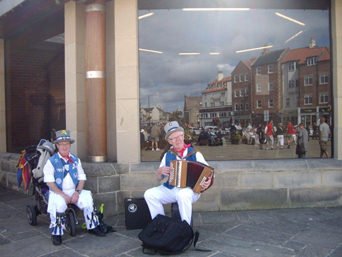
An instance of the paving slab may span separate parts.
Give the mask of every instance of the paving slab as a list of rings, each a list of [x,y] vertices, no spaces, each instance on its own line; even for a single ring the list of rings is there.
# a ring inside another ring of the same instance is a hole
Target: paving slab
[[[342,207],[335,208],[312,208],[290,209],[262,210],[231,211],[211,212],[194,212],[194,230],[199,231],[200,235],[198,243],[199,247],[211,249],[211,252],[199,252],[191,248],[181,255],[185,257],[291,257],[342,257]],[[0,257],[22,257],[38,256],[40,257],[99,256],[137,257],[146,255],[142,253],[141,241],[137,238],[140,230],[125,230],[125,214],[105,218],[106,224],[113,226],[117,231],[113,233],[109,233],[103,238],[88,234],[80,225],[84,222],[81,216],[76,229],[76,236],[72,237],[66,233],[63,237],[63,244],[59,246],[54,246],[51,241],[48,216],[39,215],[37,225],[32,227],[27,221],[26,214],[26,204],[32,204],[32,197],[23,194],[9,189],[0,188]]]

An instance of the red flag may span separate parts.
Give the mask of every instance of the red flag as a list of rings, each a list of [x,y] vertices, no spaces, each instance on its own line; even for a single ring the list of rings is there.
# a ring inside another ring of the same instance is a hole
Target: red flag
[[[27,191],[29,186],[29,184],[31,180],[30,170],[29,165],[25,158],[22,158],[27,162],[24,165],[23,171],[22,172],[22,176],[25,186],[25,191]]]
[[[25,157],[26,151],[24,150],[23,149],[22,154],[18,162],[17,169],[17,181],[18,191],[20,187],[23,180],[24,181],[25,187],[25,191],[27,191],[31,178],[30,169],[29,164]]]

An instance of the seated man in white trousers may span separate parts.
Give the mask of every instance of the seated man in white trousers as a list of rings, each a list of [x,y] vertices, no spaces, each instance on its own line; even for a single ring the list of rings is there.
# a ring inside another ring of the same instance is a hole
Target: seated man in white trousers
[[[80,159],[74,155],[70,153],[71,145],[74,141],[70,137],[70,132],[67,130],[56,131],[56,139],[53,143],[58,147],[58,153],[54,154],[47,162],[44,167],[44,182],[48,185],[49,189],[48,211],[50,214],[50,225],[52,236],[53,245],[60,245],[62,242],[63,229],[65,229],[65,221],[64,214],[67,208],[67,204],[71,203],[74,204],[83,210],[87,228],[89,233],[99,236],[105,236],[105,233],[100,229],[98,217],[93,210],[93,199],[90,191],[83,189],[86,178]]]
[[[192,204],[200,198],[200,194],[196,193],[190,188],[179,188],[169,185],[168,180],[162,185],[149,189],[145,192],[144,196],[150,211],[152,220],[159,214],[165,215],[164,209],[163,205],[177,202],[180,214],[182,220],[184,220],[191,225]],[[172,121],[165,125],[164,128],[166,134],[165,138],[171,146],[171,147],[175,152],[168,151],[164,155],[159,168],[156,173],[158,180],[162,180],[168,176],[172,170],[170,167],[170,161],[178,159],[179,160],[196,161],[206,165],[208,165],[203,156],[200,152],[193,152],[195,149],[189,145],[184,144],[184,129],[180,127],[177,121]],[[206,190],[212,182],[210,177],[202,186],[202,191]]]

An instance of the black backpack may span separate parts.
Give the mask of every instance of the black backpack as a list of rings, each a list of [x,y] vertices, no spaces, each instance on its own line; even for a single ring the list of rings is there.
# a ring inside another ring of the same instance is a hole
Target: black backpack
[[[192,227],[185,221],[183,221],[162,215],[157,215],[147,226],[147,227],[138,234],[138,238],[142,241],[143,253],[148,254],[154,254],[158,252],[162,255],[168,255],[179,254],[185,252],[193,243],[195,248],[199,236],[199,232],[194,233]],[[206,249],[200,249],[196,248],[196,250],[205,251],[211,251]]]

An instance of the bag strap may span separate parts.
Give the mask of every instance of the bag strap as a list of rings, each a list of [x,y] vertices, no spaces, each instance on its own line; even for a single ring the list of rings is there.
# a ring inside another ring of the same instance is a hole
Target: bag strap
[[[212,250],[204,248],[200,248],[196,247],[197,241],[198,243],[199,235],[200,234],[197,230],[194,235],[194,247],[196,251],[210,252]]]

